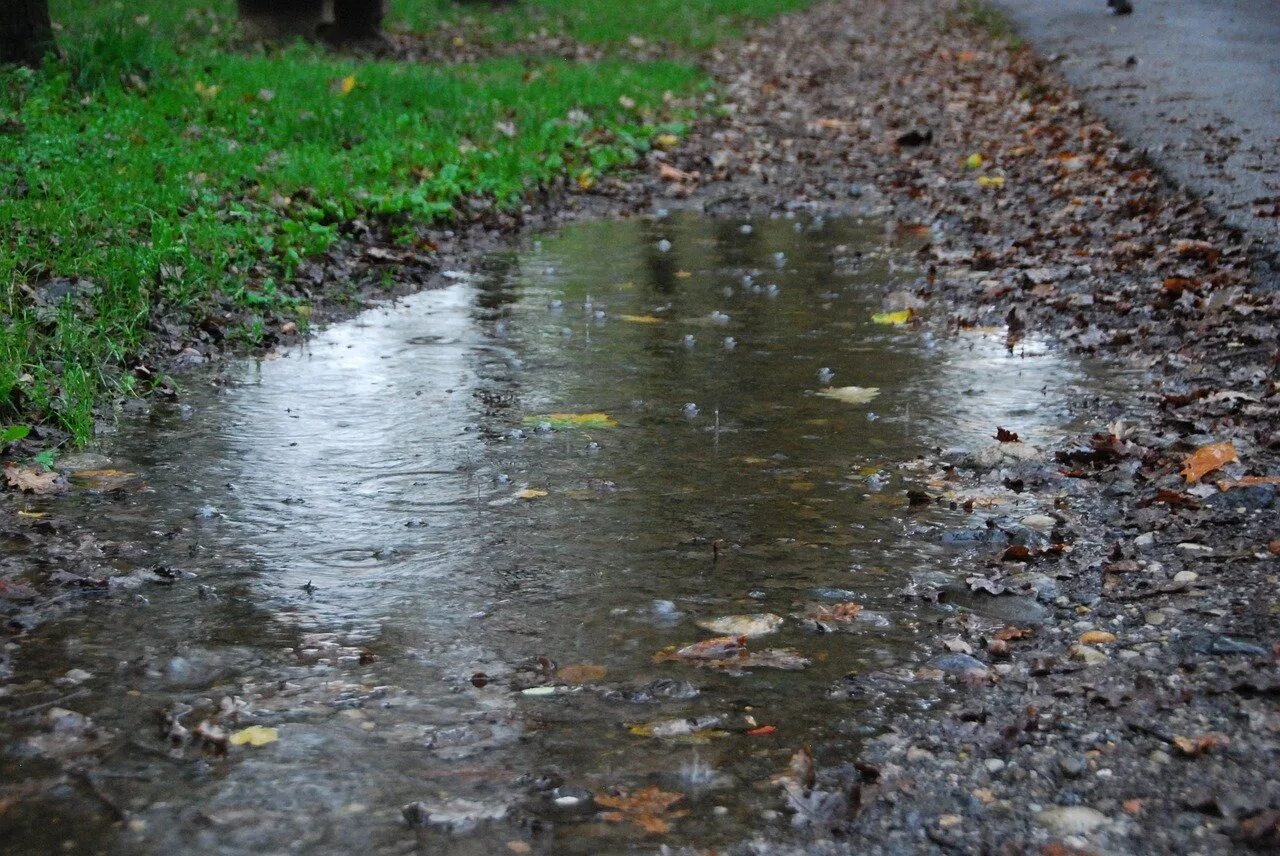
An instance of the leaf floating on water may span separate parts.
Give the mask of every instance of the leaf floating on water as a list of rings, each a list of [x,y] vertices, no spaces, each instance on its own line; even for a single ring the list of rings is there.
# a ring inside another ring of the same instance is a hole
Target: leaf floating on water
[[[816,620],[822,621],[850,622],[857,619],[862,610],[862,605],[854,602],[843,602],[830,605],[824,604],[816,604],[808,611],[807,616]]]
[[[664,319],[651,315],[636,315],[625,314],[618,316],[621,320],[629,323],[651,325],[664,323]]]
[[[770,613],[726,616],[697,622],[699,627],[724,636],[741,637],[755,637],[767,635],[776,632],[784,620],[781,616]]]
[[[675,659],[698,660],[716,660],[732,658],[746,653],[746,636],[721,636],[688,645],[673,652],[662,652],[654,658],[659,661]]]
[[[877,313],[872,316],[872,321],[877,324],[893,326],[900,325],[907,323],[913,315],[913,311],[908,309],[898,311]]]
[[[697,717],[683,717],[629,725],[627,730],[634,735],[643,737],[660,738],[694,737],[699,738],[701,743],[712,738],[727,737],[729,732],[716,728],[726,720],[723,715],[714,714]]]
[[[566,684],[585,684],[598,682],[606,677],[608,670],[601,666],[589,664],[574,664],[560,667],[556,673],[557,679]]]
[[[525,500],[535,500],[549,495],[547,491],[538,489],[526,488],[514,494],[518,499]]]
[[[632,793],[622,792],[616,796],[606,795],[595,795],[594,800],[599,806],[613,810],[602,813],[601,817],[608,822],[618,823],[629,822],[652,834],[666,834],[670,829],[669,820],[686,816],[688,809],[671,810],[673,806],[684,798],[682,794],[662,791],[655,786],[648,786]]]
[[[277,741],[279,736],[276,728],[253,725],[240,730],[231,735],[228,742],[234,746],[241,746],[246,745],[254,747],[261,747]]]
[[[1185,460],[1182,473],[1188,483],[1198,482],[1204,475],[1218,469],[1228,463],[1234,462],[1239,460],[1237,452],[1232,442],[1227,442],[1209,444],[1199,448]]]
[[[827,388],[817,391],[818,396],[850,404],[863,404],[871,401],[879,395],[879,389],[853,386],[834,388]]]
[[[554,413],[538,416],[525,416],[522,423],[527,426],[537,426],[548,423],[552,429],[585,428],[614,428],[619,425],[611,416],[602,412],[593,412],[589,413]]]
[[[136,474],[115,469],[94,469],[74,471],[70,477],[77,487],[104,492],[113,490],[123,487],[131,482],[136,478]]]
[[[65,479],[56,471],[16,466],[11,464],[6,464],[4,468],[5,477],[9,486],[21,491],[38,495],[51,495],[63,493],[69,488]]]

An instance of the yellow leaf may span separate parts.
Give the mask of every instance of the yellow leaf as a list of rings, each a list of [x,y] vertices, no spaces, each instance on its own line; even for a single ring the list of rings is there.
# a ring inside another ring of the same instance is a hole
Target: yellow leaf
[[[527,488],[516,493],[516,497],[523,500],[532,500],[544,497],[548,495],[548,491],[537,489]]]
[[[907,309],[898,311],[877,313],[872,316],[872,321],[877,324],[894,326],[907,323],[911,318],[913,314],[912,309]]]
[[[624,314],[619,316],[621,320],[631,323],[640,324],[658,324],[663,323],[663,319],[652,315],[628,315]]]
[[[1188,483],[1198,482],[1204,475],[1218,469],[1228,463],[1239,461],[1237,451],[1232,443],[1227,442],[1209,444],[1199,448],[1187,458],[1181,471]]]
[[[692,277],[692,272],[681,270],[675,272],[675,277],[683,279]]]
[[[878,396],[879,388],[866,388],[855,386],[828,388],[817,391],[818,396],[850,404],[863,404],[869,402]]]
[[[974,153],[969,155],[965,162],[965,166],[969,169],[978,169],[985,163],[983,156],[978,153]]]
[[[577,184],[580,189],[584,191],[589,190],[596,185],[596,180],[591,170],[588,168],[582,170],[577,177]]]
[[[236,746],[248,745],[255,747],[261,747],[277,741],[279,736],[277,728],[254,725],[247,727],[232,734],[229,739],[230,744]]]
[[[357,80],[354,75],[349,75],[342,78],[338,86],[338,93],[343,96],[350,94],[356,86]]]
[[[979,186],[984,187],[1002,188],[1006,182],[1004,176],[984,176],[978,177],[978,182]]]
[[[1078,641],[1083,644],[1107,644],[1114,643],[1117,637],[1112,633],[1106,631],[1092,630],[1086,632],[1080,636]]]
[[[672,148],[678,144],[678,138],[675,134],[665,133],[657,136],[654,141],[655,146],[659,148],[666,149]]]
[[[555,429],[580,427],[583,428],[615,428],[619,424],[607,414],[602,412],[592,412],[590,413],[554,413],[538,416],[526,416],[523,420],[523,425],[537,427],[545,422]]]
[[[206,100],[212,100],[217,96],[220,90],[220,86],[216,85],[206,85],[201,81],[197,81],[194,86],[194,90],[198,95]]]

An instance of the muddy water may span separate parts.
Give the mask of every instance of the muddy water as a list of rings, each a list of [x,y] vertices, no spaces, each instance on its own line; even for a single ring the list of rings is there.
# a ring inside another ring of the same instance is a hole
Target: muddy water
[[[948,548],[940,534],[979,522],[958,509],[907,510],[904,489],[930,480],[919,457],[941,447],[987,446],[997,423],[1041,443],[1061,436],[1073,394],[1103,383],[1086,368],[1031,341],[1009,353],[1002,338],[976,331],[939,339],[920,329],[872,324],[883,294],[914,282],[908,254],[874,224],[777,220],[746,223],[688,217],[581,225],[487,260],[450,288],[418,296],[324,332],[303,349],[235,370],[231,383],[190,391],[186,402],[124,425],[104,450],[144,486],[71,496],[100,537],[136,546],[116,596],[89,601],[23,640],[4,709],[15,711],[71,693],[64,706],[92,717],[100,732],[77,747],[43,732],[39,714],[2,719],[5,852],[251,853],[517,852],[610,853],[674,843],[723,844],[760,831],[793,836],[773,776],[797,746],[809,742],[823,765],[847,765],[891,713],[936,705],[944,686],[910,676],[929,657],[922,632],[944,609],[899,594],[919,574],[958,573],[989,554]],[[809,662],[804,670],[718,670],[653,659],[658,652],[711,637],[697,621],[767,611],[787,619],[778,633],[749,641],[750,650],[789,649]],[[599,819],[588,796],[653,785],[682,794],[665,837]],[[155,710],[169,708],[190,731],[206,720],[232,732],[251,724],[277,728],[278,741],[219,755],[162,738]],[[795,617],[818,604],[852,601],[865,611],[839,633],[815,634]],[[648,736],[645,726],[690,717],[718,717],[715,727],[694,735]],[[814,395],[825,386],[878,387],[874,400],[854,405]],[[545,424],[550,413],[605,413],[617,426]],[[433,825],[410,830],[400,807],[420,800]],[[75,668],[90,674],[74,687],[38,683]],[[995,491],[1003,504],[984,513],[1023,514],[1017,495]],[[156,564],[180,579],[159,586]]]

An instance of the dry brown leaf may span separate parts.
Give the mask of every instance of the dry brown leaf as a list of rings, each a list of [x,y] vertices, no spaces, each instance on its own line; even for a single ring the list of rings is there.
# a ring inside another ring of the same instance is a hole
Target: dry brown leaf
[[[1218,469],[1228,463],[1234,462],[1239,460],[1237,452],[1233,444],[1229,441],[1218,443],[1209,444],[1196,449],[1184,462],[1182,473],[1188,483],[1198,482],[1204,475]]]
[[[68,484],[61,474],[55,471],[24,467],[6,463],[4,470],[8,485],[20,491],[41,495],[51,495],[63,493],[68,489]]]
[[[1220,747],[1228,745],[1229,741],[1225,735],[1214,733],[1210,733],[1196,738],[1191,738],[1180,736],[1173,737],[1172,745],[1183,755],[1187,757],[1197,757]]]
[[[659,178],[664,181],[681,183],[695,181],[699,178],[699,174],[695,172],[688,172],[677,168],[663,162],[659,167]]]
[[[560,667],[555,674],[558,680],[568,684],[585,684],[598,682],[607,676],[607,669],[601,666],[589,664],[575,664]]]
[[[1112,633],[1106,631],[1092,630],[1084,633],[1080,636],[1078,641],[1083,644],[1091,645],[1102,644],[1110,644],[1115,642],[1117,637]]]
[[[593,800],[599,805],[612,810],[602,813],[603,820],[616,823],[629,822],[652,834],[666,834],[670,828],[669,820],[686,816],[688,809],[671,810],[672,806],[684,798],[681,793],[665,792],[653,785],[631,793],[623,792],[616,796],[596,795]]]

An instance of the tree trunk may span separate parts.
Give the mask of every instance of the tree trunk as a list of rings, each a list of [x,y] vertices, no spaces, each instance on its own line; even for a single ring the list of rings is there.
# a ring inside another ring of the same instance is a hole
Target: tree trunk
[[[237,0],[238,11],[243,30],[251,39],[284,40],[300,37],[311,40],[318,37],[327,20],[327,3],[323,0]]]
[[[55,48],[55,42],[46,0],[0,0],[0,64],[19,64],[35,67],[41,63],[46,53]]]
[[[338,43],[348,43],[382,39],[381,25],[384,13],[383,0],[334,0],[333,10],[334,22],[327,35],[330,41]]]

